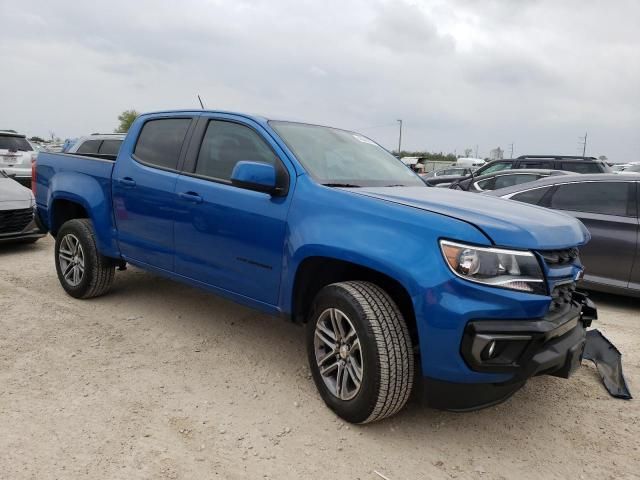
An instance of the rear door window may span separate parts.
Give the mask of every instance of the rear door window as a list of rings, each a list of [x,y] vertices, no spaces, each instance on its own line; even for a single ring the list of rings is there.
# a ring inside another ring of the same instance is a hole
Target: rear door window
[[[105,155],[117,155],[119,151],[120,147],[122,143],[122,140],[104,140],[101,145],[99,149],[99,153]]]
[[[485,169],[479,169],[478,174],[482,175],[491,173],[504,170],[511,169],[512,167],[512,163],[510,162],[501,162],[489,166]]]
[[[102,140],[87,140],[82,143],[77,149],[76,153],[81,154],[97,154]]]
[[[513,174],[511,175],[502,175],[498,176],[495,180],[494,189],[498,189],[529,182],[533,181],[539,178],[539,176],[534,174]]]
[[[139,136],[134,152],[134,157],[138,160],[144,163],[161,168],[175,170],[177,167],[181,150],[191,121],[189,118],[168,118],[162,119],[151,120],[145,123]]]
[[[578,162],[563,162],[561,170],[569,171],[582,174],[599,173],[603,172],[603,168],[599,165],[597,163],[577,161]]]
[[[630,216],[629,211],[632,183],[618,182],[583,182],[560,185],[553,194],[550,201],[550,208],[564,210],[621,216]]]
[[[552,161],[521,161],[519,164],[519,168],[543,169],[553,169],[554,166]]]

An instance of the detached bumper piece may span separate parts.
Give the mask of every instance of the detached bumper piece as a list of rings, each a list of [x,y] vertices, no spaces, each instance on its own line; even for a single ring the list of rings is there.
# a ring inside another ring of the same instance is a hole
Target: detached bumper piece
[[[621,354],[617,349],[598,329],[587,331],[586,347],[582,358],[592,361],[596,366],[598,372],[609,394],[614,397],[628,400],[632,398],[622,371]]]
[[[538,320],[480,320],[468,322],[461,345],[461,353],[469,368],[478,372],[511,374],[510,380],[499,384],[456,384],[433,379],[425,379],[425,390],[431,406],[450,410],[463,411],[479,409],[504,401],[519,389],[532,376],[546,374],[567,378],[580,366],[586,343],[586,329],[597,316],[595,305],[583,294],[574,292],[569,303]]]

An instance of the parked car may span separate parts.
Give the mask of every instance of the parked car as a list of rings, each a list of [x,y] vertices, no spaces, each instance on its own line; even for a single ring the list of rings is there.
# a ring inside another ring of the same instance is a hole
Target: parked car
[[[474,177],[507,170],[533,169],[560,170],[581,174],[592,173],[607,173],[611,171],[610,167],[604,162],[593,157],[584,157],[553,155],[549,156],[535,155],[524,155],[514,159],[510,159],[496,160],[488,163],[478,169],[474,173]],[[453,183],[457,180],[461,181],[469,178],[469,176],[464,176],[457,179],[445,179],[447,180],[434,179],[429,181],[429,186],[438,186],[442,183]]]
[[[640,207],[640,174],[631,174],[623,176],[615,174],[569,176],[567,177],[552,177],[527,184],[489,192],[492,195],[562,211],[582,221],[591,233],[592,241],[580,248],[580,255],[586,268],[582,284],[585,288],[634,296],[640,296],[640,220],[638,214]]]
[[[107,293],[113,281],[115,266],[128,262],[161,275],[204,288],[261,311],[307,324],[306,342],[310,369],[321,396],[329,407],[347,421],[361,423],[382,419],[399,411],[409,398],[416,378],[422,378],[432,405],[455,409],[479,408],[504,400],[536,373],[567,377],[579,366],[585,341],[585,329],[593,317],[593,305],[573,288],[583,269],[574,249],[588,242],[589,234],[580,221],[554,212],[498,199],[426,187],[418,176],[376,143],[357,133],[321,126],[273,120],[247,115],[197,110],[146,114],[135,119],[114,163],[68,154],[41,154],[37,162],[35,189],[39,214],[55,237],[54,261],[62,289],[75,298],[89,298]],[[415,358],[419,363],[420,377],[414,377]]]
[[[501,170],[522,169],[522,168],[533,169],[544,169],[563,170],[581,174],[596,173],[607,173],[611,171],[609,166],[603,161],[599,160],[594,157],[589,157],[554,155],[524,155],[514,159],[496,160],[487,164],[479,169],[476,173],[480,175],[491,173]]]
[[[615,164],[611,166],[611,169],[613,173],[618,173],[623,170],[624,170],[624,168],[630,165],[629,163],[625,163],[623,164]]]
[[[31,176],[31,165],[37,154],[24,135],[11,131],[0,131],[0,168],[8,174],[15,178],[15,180],[24,185],[30,186]]]
[[[530,182],[551,176],[560,175],[572,175],[572,172],[557,170],[533,169],[520,169],[516,170],[502,170],[487,174],[478,176],[474,175],[466,179],[456,181],[450,184],[449,188],[459,190],[474,192],[480,192],[498,189]]]
[[[80,154],[114,161],[125,137],[125,134],[94,134],[92,135],[79,138],[73,145],[66,150],[66,153],[75,154]]]
[[[436,178],[449,177],[464,176],[469,175],[476,169],[472,167],[466,167],[448,166],[450,167],[443,168],[429,172],[421,176],[424,178],[431,178],[438,177]]]
[[[616,173],[627,174],[636,174],[640,173],[640,163],[631,163],[626,165],[619,171]]]
[[[27,188],[12,179],[2,170],[0,170],[0,243],[13,243],[17,242],[28,243],[34,242],[46,235],[46,231],[38,221],[35,215],[35,204],[32,192]]]

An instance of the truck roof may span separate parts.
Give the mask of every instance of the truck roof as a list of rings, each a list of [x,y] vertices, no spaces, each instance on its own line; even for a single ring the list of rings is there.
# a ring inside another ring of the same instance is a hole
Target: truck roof
[[[261,123],[265,123],[270,120],[276,120],[273,118],[268,118],[264,116],[252,114],[248,114],[240,112],[222,110],[208,109],[187,109],[185,110],[168,110],[148,112],[141,114],[141,116],[148,116],[162,114],[166,114],[189,115],[203,113],[209,113],[224,114],[240,116],[250,119],[254,120]]]

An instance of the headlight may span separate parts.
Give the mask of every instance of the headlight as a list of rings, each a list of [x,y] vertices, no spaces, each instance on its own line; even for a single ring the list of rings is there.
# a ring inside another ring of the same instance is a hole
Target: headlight
[[[480,247],[461,244],[441,239],[440,244],[445,260],[453,272],[458,276],[467,280],[492,286],[539,294],[546,294],[546,288],[542,271],[536,258],[532,252]]]

